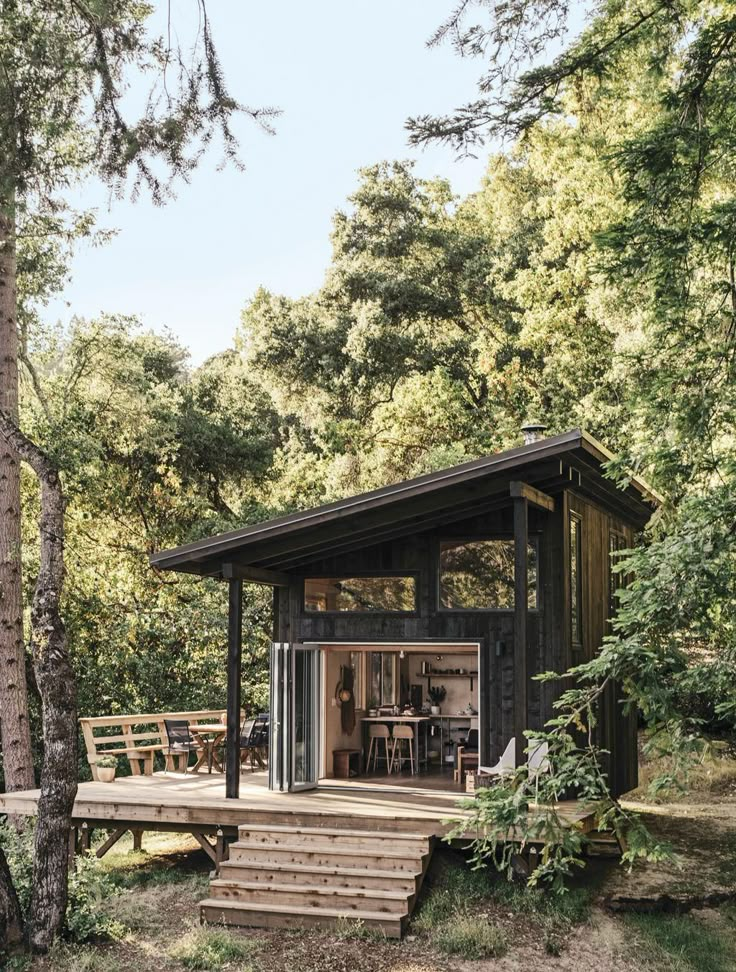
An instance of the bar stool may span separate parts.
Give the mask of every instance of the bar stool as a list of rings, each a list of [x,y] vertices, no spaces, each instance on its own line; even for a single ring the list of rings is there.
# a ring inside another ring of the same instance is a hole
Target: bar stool
[[[391,767],[390,772],[393,771],[394,762],[398,759],[398,772],[402,767],[404,759],[403,748],[404,742],[408,743],[409,759],[411,767],[411,773],[415,776],[415,751],[414,747],[415,737],[415,733],[412,726],[403,724],[398,724],[394,727],[393,734],[393,741],[391,759]]]
[[[384,740],[385,758],[387,772],[391,772],[391,758],[389,752],[389,742],[390,734],[388,726],[381,723],[369,725],[369,735],[370,741],[366,766],[366,770],[370,769],[371,758],[373,758],[373,769],[376,770],[379,757],[380,741]]]

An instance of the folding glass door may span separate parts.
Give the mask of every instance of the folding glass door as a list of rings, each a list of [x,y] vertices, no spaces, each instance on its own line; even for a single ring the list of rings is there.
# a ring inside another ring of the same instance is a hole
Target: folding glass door
[[[277,790],[302,790],[316,787],[319,773],[319,748],[320,648],[298,644],[273,643],[271,653],[271,737],[269,771],[269,788]]]

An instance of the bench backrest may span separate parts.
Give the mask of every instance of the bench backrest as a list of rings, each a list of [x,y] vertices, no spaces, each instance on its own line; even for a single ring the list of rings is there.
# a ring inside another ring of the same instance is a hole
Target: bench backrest
[[[93,775],[96,779],[95,766],[100,750],[120,750],[122,756],[127,747],[167,744],[165,720],[177,720],[188,721],[190,725],[209,724],[222,721],[226,709],[220,709],[123,715],[83,718],[79,719],[87,751],[87,759],[92,768]]]

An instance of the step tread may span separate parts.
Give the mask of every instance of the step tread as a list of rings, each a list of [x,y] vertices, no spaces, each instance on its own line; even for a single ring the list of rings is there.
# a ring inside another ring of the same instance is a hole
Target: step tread
[[[288,914],[300,917],[320,916],[335,918],[346,917],[352,920],[370,920],[383,922],[400,923],[404,916],[385,912],[363,911],[354,911],[346,912],[340,909],[317,907],[311,907],[307,910],[297,906],[282,904],[269,904],[257,902],[251,902],[229,901],[224,899],[209,898],[200,902],[200,908],[209,908],[220,910],[260,912],[278,914]]]
[[[397,831],[372,831],[349,828],[331,827],[316,827],[292,825],[253,825],[243,824],[238,827],[239,833],[244,832],[286,834],[292,833],[296,835],[300,834],[338,836],[346,836],[376,840],[392,840],[397,839],[421,842],[427,841],[431,835],[427,834],[416,834]]]
[[[404,901],[413,896],[414,892],[394,891],[384,889],[329,887],[315,885],[293,884],[266,884],[259,882],[239,881],[220,878],[210,880],[210,887],[225,887],[259,891],[264,893],[281,892],[292,894],[301,893],[329,896],[338,896],[351,897],[358,896],[376,898],[376,897],[385,898],[389,900]]]
[[[277,871],[331,875],[342,877],[358,877],[362,876],[395,880],[399,877],[408,880],[412,880],[414,876],[410,871],[402,872],[365,868],[361,867],[335,866],[281,862],[254,861],[250,862],[226,860],[221,864],[229,867],[268,871]],[[415,872],[418,876],[421,872],[421,867]]]
[[[416,854],[417,858],[422,858],[428,854],[428,850],[417,848],[416,853],[410,848],[367,848],[360,846],[325,844],[315,842],[310,844],[288,843],[277,844],[253,843],[237,840],[230,845],[230,849],[245,850],[255,849],[274,852],[319,853],[339,855],[343,854],[362,857],[384,857],[404,859],[410,859],[410,855]]]

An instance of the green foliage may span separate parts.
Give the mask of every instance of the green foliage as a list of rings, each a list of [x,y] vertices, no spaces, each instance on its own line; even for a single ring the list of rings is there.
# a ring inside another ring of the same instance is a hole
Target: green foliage
[[[254,967],[252,961],[259,951],[257,943],[225,930],[208,927],[198,927],[191,930],[169,949],[169,954],[183,965],[185,969],[204,972],[214,972],[231,967],[236,968],[241,972],[252,972]]]
[[[117,768],[118,764],[118,760],[115,756],[107,755],[96,759],[95,763],[97,767],[104,768]]]
[[[101,939],[118,939],[124,932],[124,928],[119,921],[104,911],[103,904],[112,892],[112,884],[98,861],[90,856],[80,856],[69,876],[68,889],[68,902],[63,933],[67,940],[77,943]],[[26,915],[30,904],[33,873],[34,831],[30,828],[20,834],[4,823],[0,828],[0,842],[5,853],[22,910]]]

